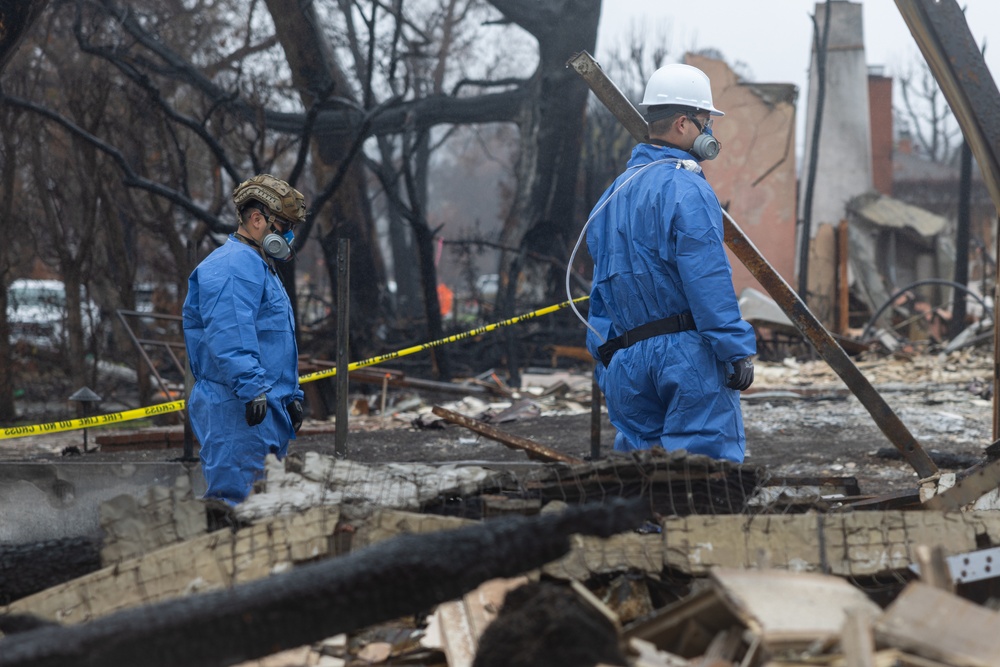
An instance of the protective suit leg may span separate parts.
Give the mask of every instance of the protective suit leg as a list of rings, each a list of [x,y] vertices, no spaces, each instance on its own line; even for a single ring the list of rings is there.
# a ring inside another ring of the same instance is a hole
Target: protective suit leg
[[[232,505],[240,503],[249,495],[254,483],[264,475],[264,459],[270,448],[267,442],[275,440],[268,437],[270,414],[260,426],[248,427],[245,420],[245,406],[231,395],[224,386],[210,382],[196,382],[188,402],[189,416],[194,433],[201,445],[200,454],[203,474],[207,482],[206,498],[219,498]]]
[[[648,339],[615,354],[610,365],[599,378],[606,397],[610,419],[619,432],[615,440],[615,450],[630,451],[660,445],[669,451],[684,449],[690,452],[738,462],[743,462],[745,442],[738,392],[725,387],[725,368],[714,356],[709,346],[694,331]]]

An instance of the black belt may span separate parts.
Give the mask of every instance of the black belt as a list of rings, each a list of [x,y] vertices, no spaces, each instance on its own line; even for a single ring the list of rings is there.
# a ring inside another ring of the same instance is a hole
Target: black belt
[[[695,329],[695,324],[691,313],[684,313],[654,321],[629,330],[618,336],[608,340],[598,348],[598,354],[605,367],[609,366],[615,352],[621,349],[627,348],[640,341],[657,336]]]

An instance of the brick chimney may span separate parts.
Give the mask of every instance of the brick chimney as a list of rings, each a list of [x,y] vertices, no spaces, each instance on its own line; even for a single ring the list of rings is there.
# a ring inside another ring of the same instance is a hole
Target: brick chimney
[[[883,75],[883,68],[879,66],[870,66],[868,75],[869,103],[872,157],[873,181],[875,190],[884,195],[891,196],[893,184],[893,166],[892,162],[893,146],[893,124],[892,101],[893,79]]]

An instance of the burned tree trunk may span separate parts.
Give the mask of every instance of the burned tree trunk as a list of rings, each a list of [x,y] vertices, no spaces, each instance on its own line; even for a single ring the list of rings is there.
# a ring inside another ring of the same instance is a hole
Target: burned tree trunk
[[[329,182],[342,172],[340,184],[331,197],[329,211],[326,215],[317,218],[319,239],[325,259],[331,285],[335,294],[338,277],[336,256],[339,238],[349,238],[351,250],[351,268],[350,283],[352,328],[351,343],[364,345],[373,329],[372,320],[377,316],[380,299],[379,287],[384,283],[384,269],[374,233],[374,226],[368,201],[363,162],[352,150],[358,132],[364,132],[364,127],[353,127],[351,131],[343,133],[323,133],[317,137],[316,164],[315,170],[317,183]],[[317,98],[325,91],[343,100],[353,100],[352,88],[345,73],[335,60],[312,3],[303,3],[290,11],[288,3],[276,0],[267,0],[278,38],[283,48],[292,73],[293,82],[306,108],[323,101]]]
[[[501,273],[508,288],[508,300],[501,299],[501,314],[506,317],[514,313],[502,306],[511,304],[520,273],[528,268],[524,264],[529,252],[564,259],[580,225],[577,216],[577,179],[580,162],[588,88],[566,63],[572,55],[582,50],[594,51],[601,6],[600,0],[561,0],[556,2],[526,3],[509,0],[493,0],[492,4],[538,40],[539,65],[530,82],[530,92],[518,121],[520,132],[519,160],[517,166],[518,190],[514,206],[504,226],[501,244],[506,247],[521,247],[521,252],[514,257],[507,255],[501,259]],[[560,270],[546,265],[525,276],[525,283],[540,286],[538,297],[553,299],[561,295],[564,280]]]
[[[520,138],[515,203],[504,225],[501,240],[502,247],[517,247],[518,252],[502,252],[499,267],[500,282],[497,304],[501,318],[513,317],[519,290],[535,302],[561,300],[564,282],[562,271],[551,264],[529,264],[529,253],[561,259],[567,259],[574,234],[579,227],[576,214],[577,186],[588,88],[566,63],[577,51],[594,50],[601,5],[600,0],[564,0],[542,3],[525,3],[514,0],[491,0],[493,4],[509,18],[536,37],[539,47],[539,65],[530,82],[530,93],[519,118]],[[520,385],[518,349],[512,332],[506,332],[508,379],[514,387]]]
[[[48,4],[47,0],[0,0],[0,72],[2,72],[6,64],[15,51],[23,37]]]

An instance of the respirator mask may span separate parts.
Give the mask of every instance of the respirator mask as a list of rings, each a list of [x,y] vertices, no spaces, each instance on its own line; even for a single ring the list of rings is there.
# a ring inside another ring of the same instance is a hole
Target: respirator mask
[[[275,259],[281,261],[289,261],[293,258],[294,254],[292,247],[295,236],[290,226],[284,233],[279,232],[272,223],[271,230],[262,240],[261,245],[266,254]]]
[[[711,160],[718,156],[721,149],[721,143],[712,135],[712,119],[710,118],[703,125],[697,118],[692,115],[687,115],[687,118],[693,122],[700,132],[689,151],[698,161],[707,160]]]

